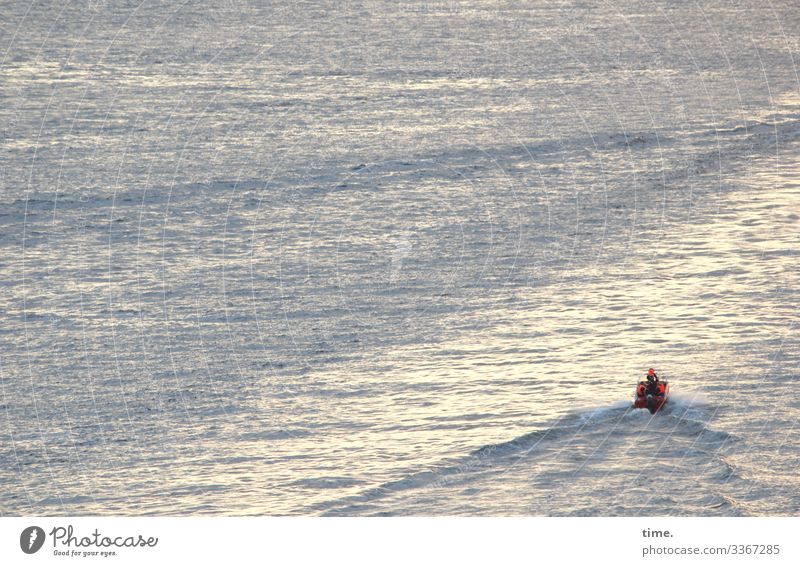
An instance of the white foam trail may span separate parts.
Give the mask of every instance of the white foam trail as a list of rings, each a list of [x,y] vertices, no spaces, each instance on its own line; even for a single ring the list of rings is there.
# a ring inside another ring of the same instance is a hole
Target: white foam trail
[[[671,390],[669,397],[669,402],[679,405],[688,409],[706,407],[709,403],[706,394],[700,391],[687,391],[675,392]]]

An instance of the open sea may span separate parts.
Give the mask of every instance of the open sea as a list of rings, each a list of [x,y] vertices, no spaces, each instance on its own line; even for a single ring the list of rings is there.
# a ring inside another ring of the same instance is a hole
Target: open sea
[[[800,271],[800,10],[796,0],[356,1],[3,2],[0,32],[0,515],[752,515],[800,515],[799,337]],[[650,366],[671,383],[671,402],[657,415],[630,408],[634,387]]]

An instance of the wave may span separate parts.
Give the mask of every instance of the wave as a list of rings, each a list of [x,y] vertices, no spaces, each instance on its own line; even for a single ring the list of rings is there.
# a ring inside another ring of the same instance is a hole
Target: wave
[[[318,505],[313,510],[328,515],[348,515],[376,511],[382,500],[421,490],[433,493],[450,488],[453,493],[467,494],[476,492],[475,484],[491,482],[518,469],[530,471],[540,465],[547,466],[548,472],[537,474],[539,480],[564,481],[582,472],[619,466],[619,460],[628,457],[631,462],[629,471],[636,474],[648,462],[642,460],[642,454],[668,462],[664,469],[690,465],[693,469],[704,465],[711,480],[727,482],[736,475],[735,469],[719,455],[725,444],[736,439],[727,432],[713,429],[710,425],[706,401],[702,398],[685,393],[674,396],[664,410],[655,415],[633,408],[630,402],[623,401],[604,406],[577,410],[542,425],[537,429],[507,441],[483,445],[463,456],[445,460],[428,469],[417,471],[368,489],[356,495]]]

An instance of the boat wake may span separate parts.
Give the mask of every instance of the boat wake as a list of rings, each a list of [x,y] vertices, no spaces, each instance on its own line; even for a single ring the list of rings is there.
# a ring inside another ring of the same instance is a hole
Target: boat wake
[[[699,469],[711,481],[730,482],[736,472],[723,456],[726,447],[737,440],[731,435],[709,425],[711,414],[704,399],[685,393],[673,395],[663,410],[653,416],[646,410],[635,409],[626,401],[569,413],[532,431],[507,441],[484,445],[463,456],[443,461],[428,469],[418,471],[369,489],[349,498],[327,502],[313,510],[328,515],[375,514],[416,514],[418,509],[440,509],[432,501],[442,499],[463,512],[492,513],[492,508],[479,505],[487,499],[483,495],[509,484],[520,490],[523,498],[539,493],[553,493],[577,483],[601,488],[608,480],[626,478],[633,487],[644,486],[654,473],[697,478]],[[551,510],[535,504],[521,513],[541,512],[574,514],[567,509],[555,507]],[[703,503],[704,508],[729,509],[714,498],[713,504]],[[645,511],[623,506],[619,514],[638,514]],[[595,505],[598,498],[596,492],[592,497]]]

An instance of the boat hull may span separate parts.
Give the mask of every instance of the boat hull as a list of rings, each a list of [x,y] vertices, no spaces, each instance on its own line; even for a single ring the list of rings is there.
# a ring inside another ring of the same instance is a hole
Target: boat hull
[[[669,393],[669,383],[663,381],[657,382],[657,391],[654,393],[647,393],[647,382],[642,381],[637,384],[636,394],[634,401],[634,408],[650,410],[651,415],[662,409],[668,401]]]

